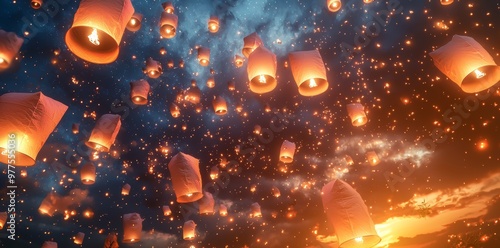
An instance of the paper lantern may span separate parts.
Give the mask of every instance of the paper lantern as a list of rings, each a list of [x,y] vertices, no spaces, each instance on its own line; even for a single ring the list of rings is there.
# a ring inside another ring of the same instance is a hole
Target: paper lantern
[[[234,60],[235,66],[238,68],[242,67],[244,63],[245,59],[244,57],[237,55],[235,55]]]
[[[327,80],[326,69],[324,63],[320,54],[317,50],[307,51],[293,52],[289,54],[290,65],[293,76],[297,84],[298,88],[300,94],[304,96],[314,96],[320,94],[324,92],[328,89],[329,84]]]
[[[57,196],[52,192],[50,192],[44,199],[41,203],[39,207],[39,213],[47,215],[52,217],[56,210],[55,208],[57,201]]]
[[[199,47],[198,50],[198,55],[197,57],[200,64],[200,65],[204,66],[208,66],[210,61],[210,49],[205,47]]]
[[[256,125],[255,124],[253,133],[257,135],[258,135],[261,133],[262,127],[260,125]]]
[[[130,0],[82,0],[75,14],[73,24],[66,34],[65,39],[68,48],[77,56],[84,60],[98,64],[106,64],[115,61],[119,53],[119,46],[125,29],[134,12],[134,9]]]
[[[217,179],[219,174],[219,170],[217,166],[213,166],[212,168],[211,166],[210,174],[210,178],[213,180]]]
[[[276,55],[268,50],[262,46],[258,46],[250,55],[248,59],[247,70],[249,81],[250,91],[260,94],[266,93],[272,91],[277,85],[276,75],[277,65]]]
[[[194,221],[190,220],[188,221],[186,221],[183,226],[183,239],[186,240],[194,240],[194,239],[196,235],[196,225]]]
[[[256,202],[251,205],[251,217],[262,217],[261,209],[260,205]]]
[[[74,243],[77,244],[82,244],[85,236],[85,233],[81,232],[78,232],[76,236],[74,238]]]
[[[170,207],[168,205],[164,205],[162,208],[164,216],[168,216],[172,214]]]
[[[180,116],[180,110],[178,106],[174,103],[171,103],[170,108],[170,112],[172,116],[172,117],[177,118]]]
[[[9,67],[19,51],[22,45],[24,40],[16,35],[15,33],[5,31],[0,29],[0,70],[6,69]]]
[[[203,105],[201,103],[197,103],[199,104],[196,104],[195,108],[195,112],[197,113],[201,113],[203,109]]]
[[[48,138],[60,121],[68,107],[60,102],[46,96],[40,92],[35,93],[7,93],[0,96],[0,114],[0,132],[0,162],[6,164],[11,160],[11,164],[17,166],[31,166],[35,164],[36,157]],[[15,154],[15,159],[9,159],[7,153]]]
[[[90,162],[87,163],[82,166],[82,167],[80,171],[81,179],[82,183],[86,185],[90,185],[95,183],[96,175],[96,167]]]
[[[264,109],[265,112],[268,113],[272,111],[271,106],[267,103],[266,102]]]
[[[363,2],[367,4],[373,2],[373,0],[363,0]]]
[[[127,24],[126,29],[127,27],[127,30],[134,32],[138,31],[141,27],[142,23],[143,15],[139,13],[134,13]]]
[[[192,85],[187,91],[186,98],[186,100],[193,104],[197,104],[200,102],[201,98],[201,91],[196,85]]]
[[[146,105],[148,102],[148,96],[150,91],[150,87],[149,83],[145,80],[144,79],[140,79],[140,80],[133,82],[130,83],[131,88],[130,97],[133,103],[137,105]]]
[[[217,33],[219,30],[220,26],[219,22],[219,18],[215,16],[211,16],[208,22],[208,28],[209,32],[213,33]]]
[[[256,32],[253,33],[245,37],[244,38],[244,43],[243,47],[242,52],[243,55],[248,58],[251,53],[258,47],[262,45],[263,43],[261,39]]]
[[[347,165],[353,165],[354,163],[354,162],[351,156],[347,155],[345,157],[345,161]]]
[[[280,161],[284,163],[289,163],[293,162],[293,159],[296,147],[295,143],[293,143],[287,140],[283,141],[280,151]]]
[[[170,14],[174,13],[174,7],[172,3],[173,2],[165,2],[161,4],[163,5],[162,6],[165,12],[168,13],[172,13]]]
[[[380,162],[380,160],[376,152],[372,151],[368,151],[366,154],[366,157],[368,161],[371,166],[375,166],[379,164]]]
[[[223,115],[227,114],[227,104],[224,98],[218,96],[213,100],[212,104],[213,102],[214,111],[216,115]]]
[[[72,126],[72,133],[74,134],[78,134],[79,132],[79,128],[80,124],[76,123],[73,123]]]
[[[453,3],[455,1],[453,0],[440,0],[440,3],[443,5],[449,5]]]
[[[142,224],[143,220],[138,213],[131,213],[127,214],[123,214],[123,243],[133,243],[137,242],[141,240]]]
[[[0,212],[0,230],[3,229],[4,226],[7,220],[7,212]]]
[[[171,39],[172,38],[176,36],[176,32],[178,24],[178,16],[172,13],[164,12],[163,11],[161,15],[160,26],[160,33],[163,38]]]
[[[336,12],[340,10],[342,6],[341,0],[327,0],[327,4],[329,11],[334,12]]]
[[[208,78],[206,84],[208,88],[214,88],[215,86],[215,80],[213,76],[212,76]]]
[[[433,59],[434,63],[439,70],[459,86],[464,92],[471,93],[476,93],[487,89],[500,81],[500,66],[497,66],[495,62],[491,56],[477,41],[470,37],[466,36],[454,35],[450,42],[429,54]]]
[[[219,212],[220,216],[226,216],[228,215],[228,211],[226,206],[224,204],[220,204],[219,208]]]
[[[58,246],[56,242],[49,241],[45,241],[42,245],[42,247],[40,248],[58,248]]]
[[[174,156],[169,163],[168,166],[170,173],[173,187],[178,203],[187,203],[197,201],[203,197],[202,188],[202,184],[201,175],[199,169],[199,160],[187,154],[180,152]]]
[[[281,194],[279,188],[278,188],[275,186],[273,186],[271,192],[272,190],[272,195],[277,198],[281,196]]]
[[[161,55],[166,55],[168,53],[166,49],[163,47],[161,47],[159,51]]]
[[[352,125],[357,127],[360,126],[365,125],[367,122],[367,118],[364,110],[364,106],[359,103],[350,103],[352,104],[347,104],[347,111],[352,123]]]
[[[214,208],[215,202],[213,197],[211,193],[207,192],[205,192],[204,191],[203,196],[199,201],[199,211],[200,215],[209,215],[214,213]]]
[[[31,7],[36,10],[41,8],[43,3],[43,0],[31,0]]]
[[[131,188],[131,187],[128,183],[124,185],[123,185],[121,193],[123,195],[129,195]]]
[[[179,66],[180,68],[184,68],[184,64],[185,64],[184,60],[181,59],[179,62]]]
[[[230,91],[234,91],[235,89],[235,82],[231,80],[229,81],[228,82],[228,90]]]
[[[105,114],[98,119],[91,133],[89,140],[85,144],[90,148],[100,152],[108,152],[110,148],[113,144],[120,129],[121,125],[120,115],[114,114]]]
[[[155,79],[159,77],[162,73],[162,67],[160,62],[152,59],[153,58],[148,58],[146,61],[146,66],[147,67],[143,68],[143,72],[148,75],[148,77]]]
[[[338,179],[337,179],[325,185],[322,190],[322,199],[324,210],[326,211],[329,222],[331,223],[336,233],[339,245],[339,248],[366,248],[373,247],[378,244],[381,240],[376,231],[372,220],[365,204],[359,193],[348,184]]]

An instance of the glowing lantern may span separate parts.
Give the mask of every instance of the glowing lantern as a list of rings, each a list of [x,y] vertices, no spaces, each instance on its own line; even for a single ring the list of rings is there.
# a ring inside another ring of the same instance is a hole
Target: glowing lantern
[[[251,215],[249,216],[254,217],[262,217],[261,209],[260,205],[256,202],[251,205]]]
[[[201,113],[203,109],[203,106],[200,102],[199,104],[196,104],[195,109],[196,113]]]
[[[212,168],[211,166],[210,177],[213,181],[214,180],[217,178],[218,178],[219,172],[219,170],[217,166],[213,166]]]
[[[248,58],[251,53],[258,47],[262,45],[263,43],[261,39],[258,35],[259,34],[255,33],[255,32],[245,37],[244,38],[244,43],[243,47],[242,52],[243,55]]]
[[[171,103],[170,108],[170,112],[172,116],[172,117],[177,118],[180,116],[180,110],[178,106],[174,103]]]
[[[250,186],[250,190],[252,193],[256,192],[257,186],[258,185],[253,184]]]
[[[138,31],[141,27],[143,16],[142,14],[138,13],[134,13],[129,21],[126,26],[127,30],[134,32]]]
[[[197,201],[203,197],[202,188],[202,182],[200,173],[199,168],[199,160],[187,154],[180,152],[172,158],[168,165],[174,190],[178,203],[187,203]]]
[[[348,184],[338,179],[337,179],[325,185],[322,190],[322,199],[324,210],[326,211],[329,222],[333,225],[339,243],[339,247],[344,248],[350,247],[363,248],[373,247],[381,241],[376,231],[372,220],[365,204],[359,193]]]
[[[85,236],[85,233],[81,232],[79,232],[74,238],[74,243],[77,244],[82,244]]]
[[[225,99],[219,96],[218,96],[213,100],[213,104],[214,110],[216,115],[225,115],[227,112],[227,105]]]
[[[255,124],[253,133],[257,135],[259,135],[260,134],[262,129],[260,125],[256,125]]]
[[[342,6],[341,0],[327,0],[327,4],[329,11],[334,12],[336,12],[340,10]]]
[[[88,141],[84,143],[90,148],[100,152],[108,152],[110,148],[113,144],[120,129],[121,125],[120,115],[112,114],[105,114],[98,119]]]
[[[185,100],[187,100],[193,104],[197,104],[200,102],[201,98],[201,91],[196,85],[192,85],[187,91],[186,97],[187,99]]]
[[[152,59],[153,58],[148,58],[146,61],[146,66],[147,67],[143,68],[143,72],[148,75],[148,77],[152,78],[154,79],[159,77],[162,73],[162,68],[161,63],[157,61]]]
[[[163,5],[162,6],[165,12],[168,13],[174,13],[174,7],[172,3],[173,2],[165,2],[161,4]]]
[[[245,60],[245,58],[241,56],[237,55],[235,55],[234,60],[235,66],[238,68],[242,67]]]
[[[36,10],[41,8],[43,3],[43,0],[31,0],[31,7]]]
[[[197,57],[200,64],[200,65],[204,66],[208,66],[210,61],[210,49],[205,47],[199,47],[198,50],[198,55]]]
[[[0,212],[0,230],[3,229],[4,226],[7,219],[7,212]]]
[[[264,47],[259,45],[250,55],[248,59],[247,70],[249,81],[250,91],[260,94],[266,93],[272,91],[277,85],[276,75],[277,65],[276,55],[271,52]]]
[[[215,80],[213,76],[212,76],[210,77],[209,77],[206,83],[207,87],[210,88],[214,88],[215,86]]]
[[[58,246],[56,242],[49,241],[45,241],[42,245],[42,247],[40,248],[58,248]]]
[[[357,127],[360,126],[365,125],[367,122],[367,118],[364,110],[364,106],[359,103],[350,103],[352,104],[347,104],[347,111],[352,123],[352,125]]]
[[[313,50],[309,51],[292,52],[289,55],[290,64],[293,76],[297,84],[298,88],[300,94],[304,96],[314,96],[322,93],[327,90],[329,85],[327,79],[326,73],[326,69],[324,63],[320,54],[317,50]]]
[[[168,216],[171,215],[172,212],[171,211],[170,207],[168,205],[164,205],[162,208],[164,216]]]
[[[280,198],[281,194],[279,188],[278,188],[275,186],[273,186],[272,189],[272,194],[273,196],[278,198],[279,196]]]
[[[455,1],[453,0],[440,0],[440,2],[441,4],[447,6],[445,5],[449,5],[453,3]]]
[[[122,187],[122,189],[121,194],[124,195],[129,195],[131,188],[131,187],[128,183],[126,184]]]
[[[271,107],[267,102],[265,105],[264,111],[267,113],[271,112],[272,111]]]
[[[184,60],[181,59],[179,62],[179,66],[180,68],[184,68],[184,64],[185,64]]]
[[[72,130],[73,134],[78,134],[79,132],[79,124],[77,123],[73,123],[72,126]]]
[[[87,162],[89,163],[84,164],[81,169],[80,172],[81,180],[83,184],[90,185],[95,183],[96,175],[96,168],[91,162]]]
[[[488,89],[500,80],[500,66],[497,66],[495,62],[491,56],[477,41],[470,37],[466,36],[454,35],[451,41],[445,45],[429,54],[433,59],[436,66],[439,70],[459,86],[465,92],[470,93],[474,93]]]
[[[235,82],[231,80],[229,81],[228,82],[228,90],[230,91],[234,91],[235,89]]]
[[[147,104],[148,100],[148,96],[150,91],[150,87],[149,83],[145,80],[144,79],[140,79],[140,80],[133,82],[130,83],[131,88],[130,97],[133,103],[137,105],[143,105]]]
[[[27,177],[27,171],[23,169],[23,170],[20,171],[20,176],[24,178]]]
[[[224,204],[220,204],[219,208],[219,212],[220,216],[226,216],[228,215],[228,211],[226,206]]]
[[[67,106],[46,96],[40,92],[36,93],[7,93],[0,96],[0,113],[5,113],[0,116],[0,162],[6,164],[9,160],[6,152],[15,150],[15,162],[10,164],[17,166],[33,166],[40,150],[67,110]],[[12,144],[15,144],[15,149],[12,149]]]
[[[190,220],[188,221],[186,221],[183,226],[183,239],[186,240],[194,240],[194,239],[196,235],[196,225],[194,221]]]
[[[366,153],[366,157],[368,161],[371,166],[375,166],[379,164],[380,162],[380,160],[376,152],[372,151],[370,151]]]
[[[6,31],[0,29],[0,70],[7,69],[11,64],[18,52],[23,43],[24,40],[15,34],[11,32],[4,32]]]
[[[353,165],[354,163],[354,162],[351,156],[347,155],[345,157],[345,161],[347,165]]]
[[[289,163],[293,162],[293,159],[296,147],[295,143],[293,143],[287,140],[285,140],[282,144],[280,151],[280,161],[284,163]]]
[[[168,53],[166,49],[163,47],[161,47],[159,51],[161,55],[166,55]]]
[[[143,220],[138,213],[130,213],[128,214],[124,214],[123,217],[123,226],[124,230],[123,235],[123,242],[126,243],[134,243],[140,241],[141,237],[142,228],[142,224]]]
[[[363,0],[363,2],[367,4],[373,2],[373,0]]]
[[[220,27],[219,24],[219,18],[215,16],[211,16],[208,22],[208,28],[209,32],[213,33],[217,33]]]
[[[39,211],[41,214],[45,214],[51,216],[53,216],[54,212],[56,211],[55,206],[57,202],[57,196],[52,192],[46,196],[39,207]]]
[[[161,15],[160,26],[160,33],[162,37],[169,39],[175,37],[178,24],[178,16],[172,13],[164,12],[163,11]]]
[[[174,60],[170,59],[169,61],[168,59],[167,66],[169,69],[175,68],[174,67]]]
[[[115,61],[119,53],[119,45],[126,27],[134,12],[134,9],[130,0],[109,0],[105,1],[99,0],[82,0],[78,9],[74,17],[73,25],[66,34],[65,39],[68,48],[77,56],[87,61],[98,64],[106,64]]]
[[[213,197],[211,193],[207,192],[205,192],[204,191],[203,196],[199,201],[199,211],[200,215],[206,215],[213,214],[214,212],[214,208],[215,202]]]

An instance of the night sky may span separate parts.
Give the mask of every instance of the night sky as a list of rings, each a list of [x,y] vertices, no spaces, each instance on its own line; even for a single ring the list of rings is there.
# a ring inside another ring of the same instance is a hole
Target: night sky
[[[117,232],[121,247],[335,247],[335,233],[324,212],[321,200],[321,187],[336,178],[344,180],[357,190],[365,201],[382,241],[377,247],[500,247],[500,120],[496,117],[500,109],[500,90],[496,85],[478,95],[464,92],[435,66],[429,53],[446,44],[455,34],[471,36],[486,49],[496,62],[500,62],[499,0],[458,0],[445,7],[437,0],[376,0],[366,5],[362,0],[343,0],[343,8],[336,13],[329,12],[325,0],[202,0],[172,1],[179,19],[177,34],[173,39],[161,39],[158,25],[162,10],[161,1],[132,0],[135,11],[144,15],[141,29],[136,32],[124,31],[117,60],[109,64],[93,64],[78,58],[67,47],[64,36],[72,24],[79,0],[44,1],[54,4],[48,13],[46,9],[33,10],[28,1],[10,1],[0,3],[0,28],[25,38],[16,62],[0,75],[0,95],[10,92],[40,92],[70,107],[41,150],[33,167],[17,167],[16,241],[8,240],[6,228],[0,231],[0,247],[40,247],[45,240],[53,240],[62,248],[78,247],[72,239],[79,232],[86,233],[82,247],[102,247],[107,234]],[[215,215],[199,216],[196,204],[180,204],[176,201],[167,164],[179,151],[199,158],[204,188],[214,194],[216,210]],[[246,63],[238,69],[233,62],[234,55],[241,55],[244,37],[256,31],[266,48],[277,55],[277,86],[272,92],[259,95],[249,90]],[[289,66],[284,67],[290,52],[314,49],[320,52],[326,67],[329,87],[325,93],[310,97],[300,95]],[[99,117],[109,113],[121,115],[122,126],[110,153],[94,153],[84,145]],[[123,244],[122,215],[138,212],[144,220],[142,238],[139,243]],[[130,82],[145,78],[152,86],[148,105],[134,106],[129,100]],[[178,93],[190,88],[193,80],[202,91],[202,111],[198,113],[194,104],[176,100]],[[345,105],[359,101],[365,108],[369,123],[360,127],[352,126]],[[95,185],[83,185],[80,180],[79,167],[91,160],[98,167]],[[38,213],[42,201],[51,191],[61,197],[56,212],[52,217]],[[141,71],[149,57],[161,62],[164,73],[157,79],[150,79]],[[280,146],[285,139],[297,145],[293,163],[279,163]],[[4,164],[0,181],[0,211],[7,211],[7,168]],[[183,241],[182,226],[187,219],[197,223],[197,237],[192,241]],[[211,48],[210,65],[204,68],[198,63],[196,48],[200,46]],[[221,116],[215,114],[212,105],[215,96],[222,96],[228,103],[228,114]],[[220,19],[220,30],[214,34],[208,32],[207,21],[212,14]],[[250,218],[250,205],[257,201],[262,209],[262,218]],[[375,151],[382,162],[375,166],[370,165],[364,154]],[[382,17],[384,22],[372,26],[379,13],[393,6],[392,15]],[[181,116],[173,119],[169,109],[174,101],[180,108]],[[210,169],[218,165],[221,177],[217,180],[210,179]],[[215,79],[214,89],[205,85],[212,68]],[[222,203],[228,207],[229,216],[220,216],[217,210]],[[127,183],[131,185],[130,196],[121,196],[121,187]],[[163,216],[162,205],[169,205],[173,215]],[[72,134],[73,123],[80,123],[80,134]],[[273,186],[280,190],[281,196],[272,195]],[[235,84],[235,91],[228,90],[229,81]],[[345,161],[347,155],[354,160],[351,166]],[[174,68],[166,67],[169,60],[174,60]],[[363,29],[367,39],[358,39]],[[266,131],[256,135],[256,126]],[[163,46],[168,54],[159,54]],[[443,131],[441,136],[435,135],[436,130]],[[19,176],[24,169],[28,176]]]

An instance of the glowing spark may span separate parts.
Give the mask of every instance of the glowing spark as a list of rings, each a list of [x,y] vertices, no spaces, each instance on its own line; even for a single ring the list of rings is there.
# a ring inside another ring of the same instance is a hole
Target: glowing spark
[[[99,38],[97,32],[98,31],[94,28],[91,34],[91,35],[88,36],[90,42],[95,45],[97,46],[100,45]]]
[[[266,83],[266,79],[264,75],[260,75],[259,78],[259,82],[265,84]]]
[[[313,77],[312,79],[310,79],[309,83],[309,87],[312,88],[317,87],[318,86],[315,80],[314,79]]]
[[[476,69],[474,72],[475,72],[477,80],[478,79],[479,79],[485,76],[487,74],[485,73],[484,73]]]

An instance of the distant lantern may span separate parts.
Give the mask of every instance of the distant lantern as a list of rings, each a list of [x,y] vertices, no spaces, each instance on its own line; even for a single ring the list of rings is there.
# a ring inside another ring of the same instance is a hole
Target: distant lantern
[[[91,134],[89,140],[85,144],[90,148],[100,152],[108,152],[110,148],[114,143],[120,129],[121,125],[120,115],[114,114],[105,114],[98,119]]]
[[[202,188],[202,183],[201,176],[199,168],[199,160],[187,154],[180,152],[172,158],[168,165],[174,190],[176,197],[178,203],[184,203],[195,202],[203,197]]]
[[[82,244],[85,236],[85,233],[81,232],[78,232],[76,236],[74,238],[74,243],[77,244]]]
[[[376,152],[372,151],[370,151],[366,153],[366,157],[368,161],[371,166],[375,166],[379,164],[380,162],[380,160]]]
[[[241,113],[243,110],[243,105],[242,107],[241,103],[238,103],[235,108],[238,113]]]
[[[257,135],[260,135],[261,133],[262,128],[261,127],[260,125],[256,125],[255,124],[253,133]]]
[[[211,193],[205,191],[203,194],[203,196],[199,201],[199,213],[202,215],[210,215],[214,213],[214,209],[215,203],[214,199]]]
[[[145,80],[143,79],[139,79],[141,80],[135,81],[130,83],[131,88],[130,97],[133,103],[137,105],[146,105],[148,102],[148,96],[150,91],[150,87],[149,83]]]
[[[256,32],[253,33],[245,37],[244,38],[244,43],[242,51],[242,53],[245,57],[249,58],[249,56],[255,49],[263,44],[262,40],[261,39]]]
[[[0,29],[0,70],[6,69],[9,68],[9,67],[19,51],[22,45],[24,40],[16,35],[15,33],[5,31]]]
[[[208,66],[210,61],[210,49],[205,47],[199,47],[198,50],[198,55],[197,57],[200,64],[200,65],[204,66]]]
[[[146,66],[147,67],[143,68],[143,72],[148,75],[149,78],[157,79],[162,73],[163,72],[162,67],[160,62],[152,59],[153,58],[148,58],[146,61]]]
[[[429,54],[433,59],[436,66],[439,70],[459,86],[465,93],[476,93],[487,89],[500,81],[500,66],[497,66],[495,62],[491,56],[477,41],[470,37],[466,36],[454,35],[451,41]]]
[[[274,90],[277,85],[276,75],[277,65],[276,55],[268,50],[262,46],[258,46],[250,55],[248,59],[247,70],[249,81],[250,91],[260,94],[266,93]]]
[[[81,180],[83,184],[90,185],[95,183],[96,175],[96,168],[93,163],[89,162],[85,164],[84,164],[81,169],[80,172]]]
[[[0,230],[3,229],[4,226],[7,219],[7,212],[0,212]]]
[[[319,51],[315,50],[308,51],[291,52],[289,55],[290,64],[292,73],[298,87],[299,93],[304,96],[314,96],[322,93],[327,90],[329,85],[327,79],[325,66]]]
[[[56,242],[50,241],[45,241],[42,245],[42,247],[40,248],[58,248],[58,246]]]
[[[172,116],[172,117],[177,118],[180,116],[180,109],[175,103],[171,103],[170,108],[170,112]]]
[[[262,217],[261,209],[260,205],[256,202],[251,205],[251,217]]]
[[[179,62],[179,66],[180,68],[184,68],[185,64],[184,60],[181,59]]]
[[[293,143],[287,140],[285,140],[282,144],[280,151],[280,161],[285,163],[289,163],[293,162],[293,159],[296,147],[295,143]]]
[[[142,224],[143,220],[139,214],[137,213],[131,213],[127,214],[123,214],[123,242],[126,243],[133,243],[137,242],[141,240]]]
[[[197,104],[200,103],[201,97],[201,91],[196,85],[192,85],[187,91],[186,98],[186,100],[193,104]]]
[[[235,82],[233,80],[229,80],[231,81],[228,81],[228,90],[230,91],[234,91],[236,89]]]
[[[341,0],[327,0],[327,3],[329,11],[334,12],[336,12],[340,10],[342,6]]]
[[[220,204],[219,208],[219,212],[220,216],[226,216],[228,215],[228,211],[226,205],[222,204]]]
[[[55,207],[57,203],[57,197],[55,193],[51,192],[44,198],[44,199],[41,203],[38,210],[42,214],[48,215],[49,216],[53,216],[54,212],[56,211]]]
[[[361,196],[350,185],[343,181],[337,179],[325,185],[322,190],[322,198],[323,206],[328,218],[334,229],[338,240],[339,247],[353,247],[366,248],[373,247],[381,241],[375,229],[374,225],[367,208]]]
[[[440,3],[443,5],[449,5],[453,3],[455,1],[453,0],[440,0]]]
[[[79,128],[80,124],[76,123],[73,123],[72,126],[72,133],[74,134],[78,134],[79,132]]]
[[[6,164],[10,160],[7,155],[8,150],[15,151],[15,162],[11,161],[10,165],[19,166],[30,166],[34,165],[38,154],[48,138],[60,121],[68,107],[60,102],[46,96],[41,92],[35,93],[7,93],[0,96],[0,114],[0,132],[0,162]],[[11,148],[15,143],[15,149]]]
[[[175,64],[174,65],[174,60],[173,59],[169,59],[167,62],[167,67],[170,69],[174,68]]]
[[[123,195],[129,195],[131,188],[131,187],[128,183],[124,185],[123,185],[121,193]]]
[[[363,2],[367,4],[373,2],[373,0],[363,0]],[[445,1],[446,1],[447,0],[445,0]]]
[[[244,63],[245,59],[244,57],[237,55],[235,55],[234,60],[235,66],[238,68],[242,67]]]
[[[215,114],[218,115],[225,115],[227,112],[227,104],[224,98],[217,96],[213,101],[213,105]]]
[[[169,206],[168,205],[164,205],[162,208],[162,209],[164,216],[168,216],[172,214],[172,212]]]
[[[41,8],[43,3],[43,0],[31,0],[31,7],[36,10]]]
[[[107,64],[115,61],[119,53],[119,45],[126,27],[134,12],[134,9],[130,0],[109,0],[105,1],[99,0],[82,0],[75,14],[73,24],[66,34],[65,39],[68,48],[77,56],[87,61],[98,64]]]
[[[220,25],[219,22],[219,18],[215,16],[211,16],[208,22],[208,28],[209,32],[213,33],[217,33],[219,30]]]
[[[219,170],[217,166],[213,166],[212,168],[211,166],[210,174],[210,178],[213,180],[217,179],[219,174]]]
[[[164,12],[163,11],[161,15],[160,26],[160,33],[163,38],[165,38],[169,39],[175,37],[178,24],[178,16],[172,13]]]
[[[272,111],[271,106],[267,103],[266,102],[264,109],[265,112],[268,113]]]
[[[368,120],[365,113],[364,108],[364,106],[359,103],[350,103],[352,104],[347,104],[347,111],[349,116],[351,120],[352,125],[358,127],[366,124]]]
[[[134,13],[127,24],[127,30],[134,32],[138,31],[141,27],[142,23],[143,15],[139,13]]]
[[[161,4],[163,5],[162,6],[165,12],[168,13],[172,13],[170,14],[174,13],[174,7],[172,3],[173,2],[165,2]]]
[[[271,192],[272,190],[272,194],[274,197],[278,197],[277,198],[281,196],[281,194],[279,188],[278,188],[275,186],[273,186]]]
[[[208,88],[214,88],[215,86],[215,80],[213,76],[212,76],[208,78],[206,84]]]
[[[166,49],[167,48],[161,47],[159,51],[161,55],[166,55],[168,53]]]
[[[345,157],[345,161],[347,165],[353,165],[354,163],[354,162],[351,156],[347,155]]]
[[[197,103],[199,104],[196,104],[195,108],[195,112],[197,113],[201,113],[203,109],[203,105],[201,103]]]
[[[186,240],[194,240],[196,235],[196,225],[194,221],[190,220],[188,221],[186,221],[183,226],[183,239]]]

